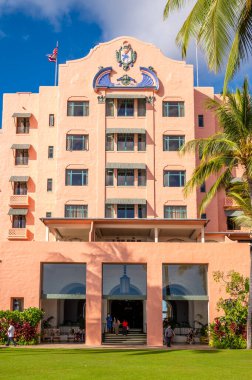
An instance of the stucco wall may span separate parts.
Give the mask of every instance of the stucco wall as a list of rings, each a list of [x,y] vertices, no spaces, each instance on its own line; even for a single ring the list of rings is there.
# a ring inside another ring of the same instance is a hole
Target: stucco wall
[[[0,309],[10,309],[10,297],[24,297],[24,307],[35,306],[40,306],[40,287],[41,263],[86,263],[86,343],[92,345],[101,345],[102,305],[102,263],[143,263],[147,265],[147,296],[146,309],[148,332],[148,345],[162,345],[162,264],[176,263],[183,264],[208,264],[209,317],[211,322],[217,314],[216,307],[217,301],[223,293],[223,288],[213,281],[212,273],[217,270],[222,270],[226,272],[230,270],[235,270],[247,276],[249,271],[249,244],[219,243],[108,243],[89,243],[57,242],[53,243],[35,242],[25,242],[21,244],[17,242],[6,243],[2,242],[0,246]]]

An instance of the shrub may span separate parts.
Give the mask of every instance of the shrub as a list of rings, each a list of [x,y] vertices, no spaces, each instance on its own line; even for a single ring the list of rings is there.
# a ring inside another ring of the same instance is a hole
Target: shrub
[[[224,314],[218,318],[215,318],[214,322],[210,326],[210,345],[217,348],[222,348],[239,349],[246,348],[246,327],[248,307],[248,300],[249,284],[248,279],[236,272],[232,271],[225,276],[223,272],[215,272],[214,277],[215,281],[224,283],[226,292],[229,296],[228,300],[222,298],[218,301],[217,306],[218,311],[224,312]]]
[[[44,312],[38,308],[32,307],[21,311],[8,311],[10,310],[2,311],[0,309],[0,343],[5,343],[7,336],[7,330],[11,320],[15,329],[15,339],[18,344],[25,345],[30,345],[37,344],[39,336],[38,331],[38,325],[42,318],[43,318]]]

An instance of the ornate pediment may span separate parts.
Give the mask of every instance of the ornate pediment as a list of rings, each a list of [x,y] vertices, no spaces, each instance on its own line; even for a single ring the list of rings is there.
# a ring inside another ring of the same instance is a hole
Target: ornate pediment
[[[126,74],[119,78],[118,78],[116,83],[111,82],[111,77],[112,67],[108,67],[104,68],[102,66],[95,76],[93,80],[93,88],[96,90],[105,88],[120,89],[125,89],[129,90],[132,89],[150,89],[158,91],[159,87],[159,81],[152,67],[147,68],[145,67],[141,67],[139,68],[142,75],[142,81],[137,83],[135,79],[131,77]]]

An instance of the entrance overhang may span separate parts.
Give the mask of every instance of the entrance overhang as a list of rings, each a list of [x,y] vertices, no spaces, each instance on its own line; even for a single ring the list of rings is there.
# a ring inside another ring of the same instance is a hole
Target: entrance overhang
[[[147,296],[141,295],[103,295],[103,299],[112,300],[147,300]]]

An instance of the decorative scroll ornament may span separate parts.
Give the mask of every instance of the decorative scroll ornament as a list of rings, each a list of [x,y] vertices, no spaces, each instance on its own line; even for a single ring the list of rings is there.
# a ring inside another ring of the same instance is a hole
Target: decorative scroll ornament
[[[153,104],[155,99],[156,98],[152,96],[148,96],[147,98],[146,96],[146,102],[150,104]]]
[[[127,86],[131,84],[132,82],[134,83],[136,82],[135,79],[132,78],[126,74],[116,80],[119,82],[121,82],[122,85]]]
[[[98,104],[104,104],[105,102],[106,97],[102,95],[101,95],[97,97],[98,101]]]
[[[120,67],[122,66],[125,71],[129,70],[130,67],[133,67],[137,57],[137,54],[135,50],[134,52],[131,46],[128,42],[129,41],[124,41],[123,44],[117,52],[116,50],[116,56],[117,62],[118,62]]]

